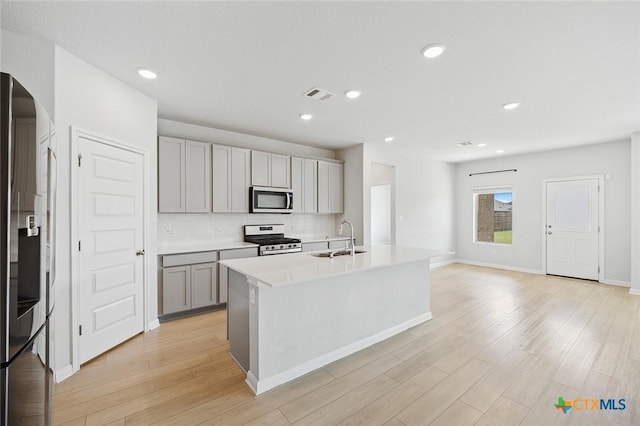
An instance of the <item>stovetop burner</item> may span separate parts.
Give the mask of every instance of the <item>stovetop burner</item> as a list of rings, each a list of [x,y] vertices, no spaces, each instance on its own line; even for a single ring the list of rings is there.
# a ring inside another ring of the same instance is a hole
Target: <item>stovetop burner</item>
[[[276,244],[280,244],[299,243],[302,241],[299,239],[284,237],[283,233],[277,235],[269,236],[245,236],[245,241],[261,245]]]
[[[245,225],[245,234],[244,238],[245,242],[255,243],[259,245],[259,255],[264,255],[288,253],[298,252],[302,251],[301,240],[299,239],[284,237],[284,225]]]

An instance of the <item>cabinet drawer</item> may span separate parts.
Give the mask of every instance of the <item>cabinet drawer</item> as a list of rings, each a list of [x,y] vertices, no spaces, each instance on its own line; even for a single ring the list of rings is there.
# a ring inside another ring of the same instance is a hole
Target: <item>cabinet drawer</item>
[[[168,267],[180,265],[185,265],[201,263],[208,263],[217,261],[218,252],[214,251],[210,251],[206,252],[201,252],[189,253],[170,255],[166,255],[162,256],[162,267]]]
[[[254,257],[258,255],[258,247],[247,247],[249,248],[234,249],[230,250],[226,250],[220,251],[220,260],[227,260],[245,258],[250,257]]]
[[[304,243],[302,245],[302,252],[327,250],[328,248],[328,242],[326,241],[322,241],[318,242],[314,242]]]
[[[344,239],[346,240],[335,240],[330,242],[329,244],[329,248],[333,250],[338,249],[344,249],[348,247],[348,239]]]

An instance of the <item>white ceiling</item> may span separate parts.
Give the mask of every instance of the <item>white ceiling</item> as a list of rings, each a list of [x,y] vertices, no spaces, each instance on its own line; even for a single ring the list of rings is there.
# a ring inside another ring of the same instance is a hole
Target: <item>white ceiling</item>
[[[360,143],[381,143],[383,136],[394,135],[396,147],[411,149],[442,160],[456,162],[496,156],[496,149],[505,149],[505,155],[630,138],[630,133],[640,130],[640,3],[630,2],[437,2],[2,2],[2,27],[13,32],[49,40],[158,100],[160,117],[319,147],[338,148]],[[426,60],[419,51],[433,41],[447,44],[445,54],[434,60]],[[336,96],[325,102],[306,99],[301,94],[315,86],[334,92]],[[156,70],[159,76],[154,82],[141,79],[136,73],[138,66]],[[363,91],[361,98],[348,101],[342,94],[353,87]],[[523,104],[516,110],[504,111],[500,105],[515,99]],[[488,144],[485,148],[455,146],[466,140]],[[305,111],[315,115],[311,122],[302,122],[297,116]]]

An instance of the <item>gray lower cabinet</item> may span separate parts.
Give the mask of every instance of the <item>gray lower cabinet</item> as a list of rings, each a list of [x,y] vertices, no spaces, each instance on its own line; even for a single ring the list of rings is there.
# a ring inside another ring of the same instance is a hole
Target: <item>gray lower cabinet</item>
[[[344,249],[349,247],[349,239],[345,239],[343,240],[333,240],[329,242],[329,249],[334,250],[340,249]]]
[[[217,263],[209,263],[205,264],[191,265],[191,307],[196,308],[218,304],[218,299],[217,294],[218,290],[217,269]]]
[[[258,256],[258,247],[249,247],[247,248],[233,249],[220,251],[220,260],[227,260],[243,258],[254,257]],[[219,303],[226,303],[228,299],[228,268],[223,265],[220,265],[219,272]]]
[[[311,242],[303,243],[302,246],[302,252],[315,251],[328,250],[328,241],[320,241],[318,242]]]
[[[178,266],[176,267],[164,268],[162,271],[162,314],[168,314],[187,310],[191,308],[191,266]]]
[[[302,243],[302,251],[305,252],[315,251],[344,249],[344,248],[348,247],[348,237],[347,239],[335,240],[320,241],[308,242]]]
[[[202,252],[196,253],[169,255],[161,256],[161,281],[160,285],[161,291],[161,316],[218,304],[218,277],[218,267],[217,260],[218,252]]]

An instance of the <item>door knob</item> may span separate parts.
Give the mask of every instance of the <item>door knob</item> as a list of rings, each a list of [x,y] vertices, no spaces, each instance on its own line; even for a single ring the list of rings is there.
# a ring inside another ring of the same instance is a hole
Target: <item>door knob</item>
[[[141,256],[145,255],[145,251],[144,249],[142,250],[137,250],[136,252],[136,256]]]
[[[547,234],[550,235],[552,234],[552,231],[548,231]]]

